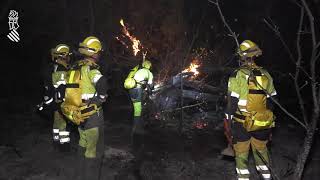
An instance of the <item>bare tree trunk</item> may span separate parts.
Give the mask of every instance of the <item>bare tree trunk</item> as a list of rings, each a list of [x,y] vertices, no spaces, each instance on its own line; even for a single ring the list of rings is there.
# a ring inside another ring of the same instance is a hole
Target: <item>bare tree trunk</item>
[[[307,133],[305,138],[303,148],[302,146],[302,151],[297,160],[297,164],[295,170],[295,176],[294,176],[296,180],[300,180],[302,178],[304,170],[305,165],[309,154],[312,147],[313,140],[319,118],[320,109],[319,104],[319,88],[316,81],[317,80],[316,65],[317,58],[316,54],[318,54],[318,49],[317,36],[316,38],[314,19],[313,15],[308,5],[305,0],[301,0],[302,6],[305,10],[306,11],[309,22],[311,32],[312,42],[312,50],[310,60],[311,83],[312,94],[313,100],[313,106],[314,104],[312,118],[310,124],[307,129]]]
[[[315,112],[313,118],[312,117],[312,122],[308,128],[302,149],[302,150],[299,154],[298,158],[297,159],[297,163],[295,168],[295,172],[294,176],[295,180],[301,180],[303,175],[305,165],[311,149],[312,147],[314,136],[316,130],[317,124],[319,117],[319,112]]]

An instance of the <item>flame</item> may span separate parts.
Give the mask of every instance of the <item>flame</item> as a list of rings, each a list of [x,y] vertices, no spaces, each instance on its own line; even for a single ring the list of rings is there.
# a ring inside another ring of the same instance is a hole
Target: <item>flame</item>
[[[121,19],[120,22],[120,24],[124,27],[125,27],[123,19]]]
[[[189,67],[183,70],[182,72],[192,72],[194,76],[198,76],[200,73],[198,70],[199,66],[200,68],[200,64],[197,60],[193,60],[189,66]]]
[[[140,51],[142,50],[138,47],[142,47],[142,46],[140,42],[141,41],[137,39],[137,38],[130,34],[130,33],[127,27],[125,26],[123,18],[122,20],[121,18],[120,23],[123,28],[122,30],[125,35],[131,40],[132,44],[132,47],[135,57],[139,51]],[[119,40],[118,37],[117,39]]]

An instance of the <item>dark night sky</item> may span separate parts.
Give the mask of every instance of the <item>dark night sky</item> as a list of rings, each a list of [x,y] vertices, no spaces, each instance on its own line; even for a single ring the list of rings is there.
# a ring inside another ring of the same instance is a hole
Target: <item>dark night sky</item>
[[[38,97],[41,80],[40,72],[42,68],[43,60],[49,57],[49,49],[61,40],[75,47],[79,41],[89,34],[90,28],[88,25],[89,18],[85,18],[80,20],[80,16],[88,12],[88,1],[64,1],[60,0],[56,1],[49,0],[17,1],[9,1],[8,0],[0,2],[1,12],[1,33],[2,73],[5,78],[1,78],[5,85],[5,93],[0,96],[29,95]],[[295,37],[299,14],[299,10],[294,3],[288,0],[281,1],[277,0],[264,1],[262,0],[244,0],[240,1],[226,0],[221,3],[222,9],[227,20],[235,31],[240,34],[240,41],[246,39],[251,39],[259,44],[263,50],[264,54],[259,63],[275,71],[287,71],[290,62],[279,41],[261,20],[266,17],[270,17],[279,26],[285,40],[289,40],[290,48],[294,48],[293,40]],[[219,33],[222,37],[226,37],[227,31],[223,26],[214,5],[208,5],[207,1],[203,0],[199,1],[189,0],[185,0],[184,12],[187,24],[187,31],[191,31],[193,25],[199,23],[200,17],[204,14],[204,21],[200,28],[200,35],[197,43],[207,43],[210,45],[217,43],[212,33]],[[118,20],[122,17],[128,16],[128,10],[126,4],[130,1],[122,0],[114,1],[102,0],[96,1],[95,14],[95,35],[101,38],[107,45],[119,30]],[[20,26],[19,31],[21,39],[19,43],[10,42],[5,36],[8,32],[7,19],[9,9],[16,9],[19,13],[19,22]],[[232,39],[230,39],[230,52],[232,52],[234,45]],[[219,32],[212,32],[211,26],[218,27]],[[138,0],[136,5],[143,4],[143,0]],[[139,12],[139,7],[135,10]]]

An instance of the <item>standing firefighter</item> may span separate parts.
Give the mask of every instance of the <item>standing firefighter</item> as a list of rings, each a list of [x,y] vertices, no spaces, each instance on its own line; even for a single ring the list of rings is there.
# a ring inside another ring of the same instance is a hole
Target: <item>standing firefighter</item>
[[[77,165],[81,168],[76,173],[76,179],[80,179],[91,180],[98,179],[100,161],[102,157],[104,146],[104,122],[102,104],[106,101],[107,95],[107,80],[101,73],[97,64],[102,50],[102,46],[100,40],[95,37],[91,36],[85,39],[82,43],[79,43],[79,52],[84,58],[76,62],[68,72],[68,75],[66,88],[65,101],[61,106],[62,111],[68,119],[78,125],[80,139],[79,140],[79,147],[80,163]]]
[[[228,104],[226,110],[226,118],[231,124],[233,140],[233,147],[235,152],[236,170],[239,180],[249,180],[250,174],[248,167],[248,158],[250,147],[251,146],[253,153],[257,170],[265,180],[270,180],[271,176],[269,168],[269,157],[267,147],[266,145],[268,141],[271,132],[271,128],[274,127],[274,116],[272,112],[271,101],[270,97],[276,95],[276,91],[274,87],[272,78],[268,72],[255,64],[255,59],[262,54],[261,50],[256,44],[249,40],[246,40],[240,44],[238,52],[241,62],[241,67],[237,69],[229,79],[228,86]]]
[[[51,107],[54,111],[53,134],[53,141],[56,148],[58,144],[59,149],[63,151],[69,149],[70,140],[69,136],[70,132],[67,129],[67,124],[65,119],[60,110],[59,106],[63,102],[64,98],[64,94],[66,81],[65,80],[69,62],[70,60],[70,49],[68,45],[62,44],[58,44],[55,48],[51,49],[51,53],[53,65],[50,69],[51,75],[46,81],[44,100],[39,106],[38,104],[38,111],[42,111],[44,107]]]
[[[139,65],[133,68],[126,79],[124,83],[124,88],[129,89],[129,93],[133,104],[134,112],[134,119],[132,133],[132,143],[134,152],[136,152],[141,151],[141,147],[142,149],[144,145],[144,122],[142,116],[143,109],[142,108],[144,104],[144,99],[147,94],[146,92],[151,90],[153,85],[153,75],[150,70],[152,65],[150,61],[146,60],[142,62],[142,68],[139,69]]]

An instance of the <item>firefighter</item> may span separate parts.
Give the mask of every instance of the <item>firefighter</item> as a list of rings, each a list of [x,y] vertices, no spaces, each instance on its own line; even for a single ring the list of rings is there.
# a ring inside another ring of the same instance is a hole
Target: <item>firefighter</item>
[[[45,90],[45,94],[43,98],[43,102],[38,106],[38,110],[41,111],[45,108],[50,108],[54,109],[54,113],[53,118],[54,116],[53,128],[52,133],[53,131],[53,137],[54,147],[58,147],[59,151],[65,151],[69,149],[70,141],[69,134],[71,133],[67,129],[67,124],[66,120],[59,110],[59,105],[63,102],[64,96],[65,83],[66,73],[68,69],[68,65],[70,62],[70,49],[68,45],[64,44],[58,44],[55,48],[51,49],[51,54],[53,66],[50,67],[51,77],[46,80]]]
[[[275,118],[272,111],[272,99],[277,94],[273,84],[273,80],[268,71],[263,68],[256,65],[255,61],[258,56],[262,55],[261,49],[253,42],[249,40],[245,40],[240,45],[237,53],[239,53],[241,65],[230,77],[228,83],[228,101],[226,111],[226,118],[231,125],[233,141],[233,148],[235,152],[236,169],[238,180],[249,180],[250,174],[248,167],[248,157],[251,146],[257,170],[263,179],[268,180],[272,178],[270,173],[269,164],[269,156],[267,146],[268,140],[271,133],[271,128],[274,127],[274,120]]]
[[[80,163],[77,165],[81,168],[76,173],[76,179],[93,180],[98,178],[99,165],[102,158],[104,147],[104,118],[102,104],[107,100],[107,80],[100,71],[98,63],[102,50],[102,45],[99,39],[93,36],[89,36],[83,40],[83,42],[79,43],[79,52],[84,58],[75,63],[68,72],[68,76],[66,88],[65,101],[61,106],[62,111],[67,118],[78,125],[79,137],[80,135],[79,142],[78,153],[80,156]]]
[[[132,70],[125,81],[124,85],[126,89],[129,89],[129,93],[133,104],[134,114],[133,112],[134,119],[132,133],[132,140],[133,150],[136,154],[137,156],[142,149],[144,145],[144,137],[143,137],[145,133],[144,126],[144,122],[142,116],[143,109],[144,99],[147,95],[153,88],[153,75],[151,71],[150,70],[152,66],[152,63],[148,60],[144,60],[142,64],[142,68],[139,68],[139,65],[132,69]]]

